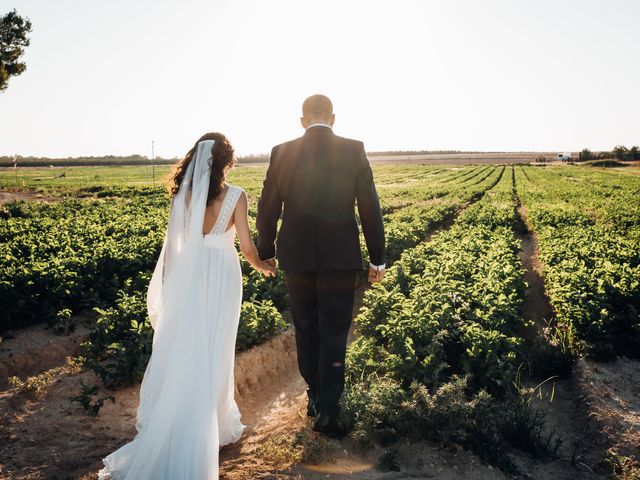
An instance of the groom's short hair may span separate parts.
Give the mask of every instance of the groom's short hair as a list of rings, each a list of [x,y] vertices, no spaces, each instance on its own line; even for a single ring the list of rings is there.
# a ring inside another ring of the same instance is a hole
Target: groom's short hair
[[[317,94],[309,97],[303,102],[302,109],[303,116],[308,117],[325,116],[329,116],[333,114],[333,106],[331,101],[326,95]]]

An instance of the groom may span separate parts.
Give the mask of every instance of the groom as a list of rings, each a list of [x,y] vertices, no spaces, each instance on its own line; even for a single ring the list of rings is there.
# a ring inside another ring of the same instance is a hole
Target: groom
[[[345,355],[354,302],[356,275],[363,267],[355,209],[356,203],[370,259],[369,281],[377,282],[383,279],[385,264],[385,247],[382,217],[372,173],[362,142],[336,136],[332,130],[335,118],[331,101],[325,95],[314,95],[303,101],[301,122],[306,131],[303,136],[273,148],[259,204],[256,222],[259,236],[258,247],[260,258],[274,262],[276,257],[285,275],[295,329],[299,369],[308,386],[308,416],[316,416],[314,431],[340,437],[342,431],[338,422],[339,402],[344,386]],[[282,212],[282,222],[277,235],[277,224]]]

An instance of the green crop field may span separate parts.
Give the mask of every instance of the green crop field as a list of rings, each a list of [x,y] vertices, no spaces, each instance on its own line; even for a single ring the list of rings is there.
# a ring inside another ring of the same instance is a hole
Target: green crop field
[[[507,452],[517,448],[536,455],[554,455],[556,438],[545,430],[540,412],[532,410],[523,378],[537,382],[554,375],[566,376],[577,359],[611,360],[619,356],[640,360],[640,177],[634,169],[624,171],[575,166],[481,165],[377,165],[374,172],[385,222],[389,268],[384,282],[367,289],[349,350],[343,419],[355,438],[368,442],[391,438],[432,439],[464,445],[506,472],[517,471]],[[135,167],[38,168],[0,171],[0,189],[6,192],[35,191],[48,201],[13,201],[0,206],[0,332],[46,322],[60,331],[71,329],[78,313],[90,316],[90,334],[83,347],[83,361],[111,388],[140,381],[151,351],[152,331],[146,316],[145,291],[165,234],[169,202],[166,185],[169,167]],[[282,273],[273,279],[263,278],[242,261],[244,296],[237,349],[245,350],[285,331],[290,318]],[[535,236],[544,292],[554,317],[525,322],[523,310],[528,287],[520,249],[524,233]],[[250,198],[250,216],[254,219],[265,166],[236,166],[228,181],[243,187]]]

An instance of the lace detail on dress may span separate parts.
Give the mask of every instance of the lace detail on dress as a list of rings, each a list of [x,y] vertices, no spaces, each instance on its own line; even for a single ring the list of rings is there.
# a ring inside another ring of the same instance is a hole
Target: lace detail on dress
[[[210,233],[211,234],[224,234],[238,199],[242,191],[240,187],[229,185],[229,189],[226,194],[218,216]]]

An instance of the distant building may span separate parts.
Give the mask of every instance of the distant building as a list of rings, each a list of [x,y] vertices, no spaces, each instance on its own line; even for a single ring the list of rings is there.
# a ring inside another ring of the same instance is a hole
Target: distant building
[[[571,161],[572,157],[571,153],[569,152],[563,152],[557,154],[557,160],[562,161]]]

